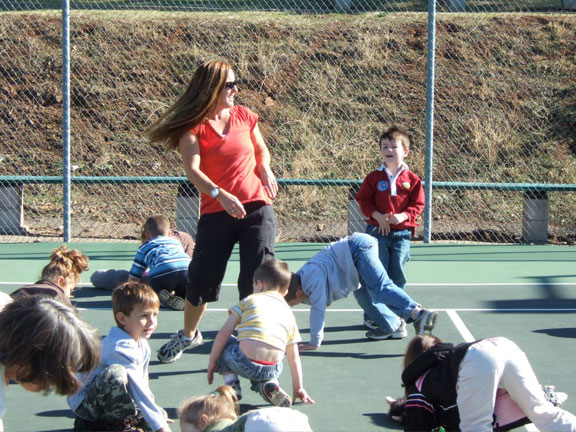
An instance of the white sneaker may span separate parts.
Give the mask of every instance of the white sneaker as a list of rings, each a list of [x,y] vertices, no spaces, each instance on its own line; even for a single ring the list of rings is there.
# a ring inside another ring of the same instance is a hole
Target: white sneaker
[[[190,340],[183,339],[183,330],[181,330],[176,334],[172,336],[170,340],[161,347],[157,352],[157,359],[163,363],[170,363],[174,362],[180,358],[184,350],[193,348],[202,344],[202,340],[203,340],[201,332],[197,328],[194,338]]]
[[[397,330],[391,333],[387,333],[383,331],[378,328],[374,330],[370,330],[366,333],[366,337],[370,339],[376,340],[399,339],[405,338],[408,334],[405,322],[402,320],[400,325]]]
[[[567,394],[563,392],[555,392],[555,386],[551,385],[544,385],[543,388],[545,395],[546,400],[550,402],[555,406],[559,406],[565,402],[568,398]]]
[[[378,324],[374,321],[369,319],[365,319],[364,322],[364,326],[370,330],[375,330],[379,329],[379,328]]]
[[[258,389],[260,393],[264,400],[275,406],[280,407],[291,407],[292,403],[291,397],[283,390],[279,386],[276,382],[272,381],[268,381],[260,384]]]
[[[426,333],[430,333],[433,329],[435,327],[438,315],[437,311],[425,309],[422,309],[417,317],[413,323],[415,329],[416,335],[422,335]]]

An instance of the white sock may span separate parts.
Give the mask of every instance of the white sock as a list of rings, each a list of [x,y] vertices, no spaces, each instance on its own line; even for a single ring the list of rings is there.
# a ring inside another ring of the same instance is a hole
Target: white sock
[[[233,383],[237,381],[239,381],[238,375],[234,374],[227,374],[223,376],[225,384],[227,385],[231,385]]]

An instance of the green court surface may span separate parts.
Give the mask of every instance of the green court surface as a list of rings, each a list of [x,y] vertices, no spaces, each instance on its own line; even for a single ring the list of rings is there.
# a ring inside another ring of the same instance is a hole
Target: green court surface
[[[570,397],[563,407],[576,414],[576,377],[573,372],[573,363],[576,359],[576,248],[563,246],[424,244],[412,245],[412,260],[407,265],[408,281],[407,292],[424,306],[440,310],[440,318],[434,334],[454,342],[493,336],[505,336],[515,341],[527,354],[542,384],[553,384]],[[398,341],[371,341],[365,338],[361,311],[352,297],[335,303],[328,309],[324,343],[319,351],[302,354],[305,388],[316,403],[312,405],[296,404],[295,408],[307,414],[314,431],[368,431],[401,429],[386,415],[385,395],[401,396],[400,376],[403,353],[409,338]],[[206,382],[206,368],[212,341],[227,316],[227,308],[237,301],[235,282],[238,271],[238,257],[235,252],[229,264],[220,301],[211,304],[200,325],[204,338],[204,345],[185,353],[180,360],[172,364],[161,364],[153,357],[150,367],[150,384],[157,401],[173,418],[181,401],[190,396],[205,394],[215,388]],[[81,286],[75,292],[75,301],[82,315],[105,335],[114,323],[111,310],[110,293],[90,287],[89,276],[94,270],[110,268],[129,269],[137,243],[72,243],[71,247],[78,248],[90,257],[90,270],[83,275]],[[29,393],[12,383],[7,390],[7,411],[3,420],[7,431],[65,431],[72,429],[73,417],[63,397]],[[9,293],[21,284],[35,282],[55,243],[0,244],[0,290]],[[286,260],[293,272],[325,245],[308,243],[283,243],[276,246],[277,257]],[[158,328],[150,341],[153,352],[182,326],[182,312],[161,309]],[[259,395],[250,391],[248,382],[243,380],[242,410],[266,406]],[[308,307],[299,305],[294,311],[304,340],[308,339]],[[287,391],[291,391],[289,367],[286,363],[280,382]],[[176,422],[172,430],[180,430]]]

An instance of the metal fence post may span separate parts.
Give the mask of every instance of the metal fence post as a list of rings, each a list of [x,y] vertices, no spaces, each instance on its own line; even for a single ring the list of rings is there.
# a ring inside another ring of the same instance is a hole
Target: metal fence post
[[[431,205],[432,201],[433,143],[434,109],[434,90],[435,56],[435,30],[436,0],[429,0],[428,19],[428,35],[427,74],[426,99],[426,150],[425,173],[425,199],[424,222],[424,242],[428,244],[431,240],[431,218],[432,210]]]
[[[71,238],[70,213],[70,193],[71,189],[70,184],[70,44],[69,21],[69,0],[63,0],[62,7],[62,45],[63,71],[62,82],[63,100],[62,98],[63,112],[62,124],[63,130],[63,227],[63,232],[64,242],[70,242]]]

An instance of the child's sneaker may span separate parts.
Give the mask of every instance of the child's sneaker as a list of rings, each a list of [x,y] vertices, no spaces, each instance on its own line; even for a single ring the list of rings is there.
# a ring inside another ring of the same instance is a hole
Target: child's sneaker
[[[435,327],[438,315],[437,311],[425,309],[422,309],[417,317],[413,323],[415,329],[416,335],[422,335],[426,333],[430,333],[433,329]]]
[[[285,391],[281,389],[277,383],[273,381],[262,383],[259,387],[259,392],[265,401],[275,406],[280,407],[291,407],[292,403],[291,398]]]
[[[378,328],[373,330],[369,330],[366,335],[369,339],[378,340],[397,339],[401,339],[407,337],[408,333],[407,331],[405,322],[402,320],[400,325],[397,330],[391,333],[384,332]]]
[[[164,363],[170,363],[174,362],[180,358],[184,350],[193,348],[202,344],[202,333],[197,329],[194,338],[190,340],[185,340],[183,337],[183,330],[181,330],[176,334],[172,336],[170,340],[161,347],[157,352],[157,356],[158,360]]]
[[[185,300],[181,297],[174,295],[170,294],[168,291],[163,289],[157,293],[160,301],[160,304],[165,307],[168,308],[179,311],[184,311]]]
[[[237,398],[237,399],[239,402],[242,398],[242,394],[241,385],[239,380],[235,380],[235,381],[226,384],[233,388],[234,392],[235,391]]]
[[[568,394],[561,392],[555,392],[555,386],[551,385],[544,385],[543,388],[545,395],[546,400],[550,402],[555,406],[559,406],[565,402],[568,398]]]
[[[370,330],[378,330],[379,328],[378,324],[374,321],[369,319],[365,319],[364,322],[364,326]]]

